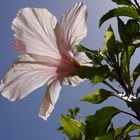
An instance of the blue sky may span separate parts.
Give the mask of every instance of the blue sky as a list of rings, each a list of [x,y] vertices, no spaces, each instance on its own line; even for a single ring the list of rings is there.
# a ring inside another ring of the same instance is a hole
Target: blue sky
[[[79,101],[82,97],[100,87],[92,87],[88,80],[83,83],[76,87],[63,86],[59,99],[53,112],[50,117],[47,121],[42,120],[38,115],[39,107],[40,109],[40,104],[45,92],[45,87],[38,89],[28,96],[22,100],[18,101],[12,103],[0,95],[0,139],[3,140],[63,140],[64,136],[56,130],[60,125],[60,114],[66,113],[68,108],[74,107],[78,106],[81,107],[81,113],[83,117],[88,114],[93,114],[97,108],[100,108],[105,105],[112,105],[115,101],[115,106],[121,107],[122,109],[126,109],[126,105],[114,99],[110,99],[101,105],[99,106],[95,105],[95,106],[85,103]],[[0,76],[2,79],[2,76],[8,68],[10,64],[14,61],[18,54],[12,47],[13,33],[11,29],[11,22],[16,16],[18,10],[25,7],[35,7],[46,8],[54,14],[57,17],[58,21],[67,9],[71,7],[75,3],[80,1],[76,0],[58,0],[60,1],[52,0],[1,0],[0,3],[0,36]],[[103,48],[104,40],[104,32],[110,22],[105,23],[100,30],[98,26],[98,21],[100,17],[104,14],[104,12],[110,9],[115,6],[110,0],[104,0],[106,1],[98,0],[86,0],[83,2],[87,5],[89,14],[88,15],[87,26],[88,24],[88,35],[82,42],[83,45],[92,49],[96,49]],[[116,117],[115,122],[118,125],[122,123],[121,121],[125,121],[127,116],[124,116],[119,122]],[[111,24],[115,25],[114,23]]]

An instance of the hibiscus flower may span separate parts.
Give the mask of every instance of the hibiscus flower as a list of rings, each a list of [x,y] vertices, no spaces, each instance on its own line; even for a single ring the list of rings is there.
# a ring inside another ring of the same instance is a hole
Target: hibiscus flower
[[[74,5],[71,9],[67,11],[58,24],[56,19],[47,9],[37,8],[25,8],[18,11],[17,17],[13,20],[12,24],[12,28],[15,32],[14,37],[14,48],[21,53],[14,62],[4,76],[0,86],[1,91],[3,96],[7,98],[11,101],[14,101],[18,99],[22,99],[36,89],[46,84],[47,88],[45,96],[42,102],[40,107],[39,116],[46,120],[54,108],[54,106],[59,96],[62,84],[70,85],[74,86],[84,81],[74,74],[76,68],[80,65],[84,65],[88,61],[85,54],[76,52],[75,46],[85,37],[87,33],[86,20],[87,14],[87,10],[86,5],[81,2]]]

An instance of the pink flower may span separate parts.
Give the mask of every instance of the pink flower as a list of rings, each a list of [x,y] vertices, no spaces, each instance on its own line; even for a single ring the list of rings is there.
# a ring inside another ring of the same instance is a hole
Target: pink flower
[[[7,98],[12,101],[23,98],[36,89],[40,87],[45,84],[47,85],[47,88],[45,96],[41,104],[39,116],[46,120],[54,108],[54,106],[58,98],[62,83],[73,86],[79,84],[82,80],[77,76],[73,76],[77,66],[83,64],[87,61],[86,56],[82,53],[77,53],[74,47],[85,37],[87,33],[86,20],[87,14],[87,10],[86,6],[81,2],[75,4],[62,18],[58,24],[56,19],[47,9],[35,8],[26,8],[22,9],[18,12],[17,17],[13,20],[12,27],[15,33],[14,36],[15,37],[14,46],[15,49],[22,53],[15,61],[4,76],[0,88],[3,96]]]

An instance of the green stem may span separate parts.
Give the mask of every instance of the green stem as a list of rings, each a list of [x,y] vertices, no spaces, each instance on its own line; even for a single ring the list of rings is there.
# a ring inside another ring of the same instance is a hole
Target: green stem
[[[132,6],[137,10],[137,6],[133,3],[131,1]]]
[[[113,65],[110,61],[109,62],[110,58],[106,53],[106,59],[104,56],[103,58],[112,68],[113,66]]]
[[[121,93],[116,89],[110,84],[106,81],[103,81],[104,84],[110,88],[117,93]]]
[[[133,90],[132,89],[131,83],[130,70],[130,66],[128,65],[130,65],[128,51],[128,45],[125,46],[126,50],[126,54],[127,64],[127,71],[128,69],[127,73],[128,81],[126,81],[128,85],[128,92],[127,90],[128,94],[131,94]]]
[[[114,74],[114,76],[116,80],[122,87],[125,91],[126,92],[127,92],[127,88],[123,79],[122,73],[120,67],[119,66],[119,62],[117,57],[117,60],[118,62],[114,61],[114,63],[111,63],[107,60],[110,60],[109,56],[107,54],[106,57],[108,59],[104,59],[110,66],[116,70],[117,76],[117,78]]]
[[[140,121],[138,117],[133,114],[130,113],[122,110],[121,109],[122,113],[123,113],[131,116]]]
[[[140,128],[140,125],[133,122],[132,121],[133,125],[134,125]]]
[[[124,101],[126,101],[126,100],[119,96],[115,95],[114,96]]]
[[[126,85],[125,84],[123,77],[122,72],[120,68],[121,67],[118,67],[114,65],[114,67],[117,73],[117,75],[116,79],[118,82],[122,87],[125,91],[127,93],[128,90]]]
[[[140,137],[140,135],[132,135],[129,137]]]
[[[125,85],[125,81],[123,75],[123,73],[120,67],[120,63],[118,53],[116,53],[116,61],[112,61],[114,62],[113,68],[116,70],[117,74],[117,78],[116,79],[118,82],[122,87],[125,91],[126,93],[127,91],[127,86]]]
[[[135,3],[138,8],[139,10],[140,8],[140,6],[138,2],[136,1],[138,0],[134,0]]]

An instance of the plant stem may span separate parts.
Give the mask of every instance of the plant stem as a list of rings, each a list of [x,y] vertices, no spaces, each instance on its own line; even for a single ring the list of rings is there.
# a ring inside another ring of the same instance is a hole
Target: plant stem
[[[140,6],[138,2],[136,1],[138,0],[134,0],[135,3],[138,8],[139,10],[140,8]]]
[[[128,46],[126,44],[125,49],[126,47],[126,53],[127,65],[126,63],[127,67],[127,71],[128,69],[127,73],[128,81],[127,79],[128,89],[128,94],[131,94],[132,90],[131,84],[131,80],[130,77],[131,79],[130,74],[130,69],[129,65],[130,65],[128,51]]]
[[[115,95],[114,96],[124,101],[126,101],[126,100],[119,96]]]
[[[122,74],[122,73],[119,67],[118,67],[114,65],[114,67],[117,73],[117,75],[116,79],[118,82],[122,87],[125,91],[127,93],[128,90],[126,85],[125,84]]]
[[[133,114],[130,113],[125,111],[121,110],[123,113],[131,116],[140,121],[138,117]]]
[[[112,63],[111,63],[107,60],[111,60],[110,59],[108,55],[106,55],[107,59],[104,59],[112,68],[116,70],[117,76],[117,78],[114,74],[114,76],[116,80],[122,87],[125,91],[126,93],[128,91],[123,78],[121,70],[119,66],[119,58],[117,58],[117,62],[115,61]],[[114,89],[113,88],[113,90],[114,90]],[[115,90],[115,92],[116,92],[116,91]]]
[[[137,6],[133,3],[131,1],[132,6],[137,10]]]
[[[117,93],[118,93],[120,92],[116,89],[110,84],[106,81],[103,81],[104,84],[110,88]]]
[[[129,137],[140,137],[140,135],[132,135]]]

